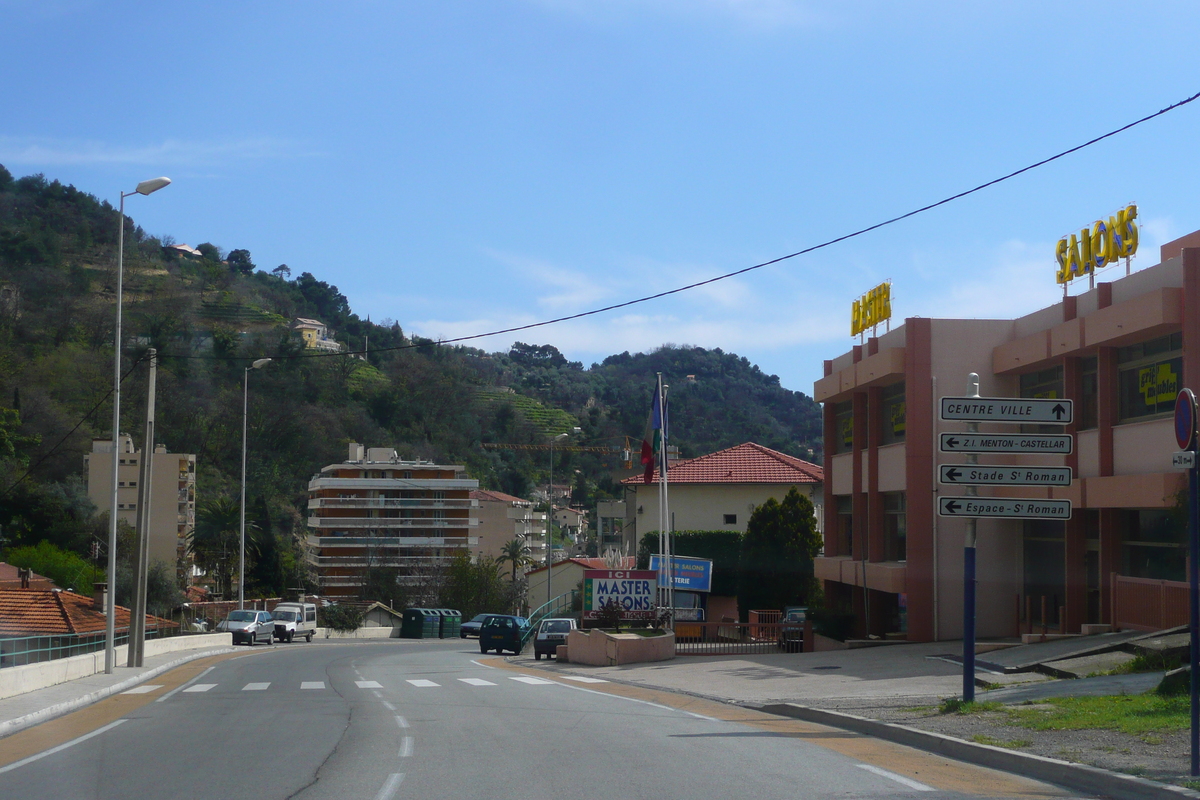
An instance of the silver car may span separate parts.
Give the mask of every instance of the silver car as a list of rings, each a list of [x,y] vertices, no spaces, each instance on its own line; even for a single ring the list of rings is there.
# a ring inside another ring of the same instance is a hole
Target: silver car
[[[236,610],[230,612],[227,618],[218,625],[218,631],[229,631],[232,635],[232,641],[234,645],[244,642],[251,647],[261,640],[269,644],[273,644],[274,621],[270,612],[250,610]]]

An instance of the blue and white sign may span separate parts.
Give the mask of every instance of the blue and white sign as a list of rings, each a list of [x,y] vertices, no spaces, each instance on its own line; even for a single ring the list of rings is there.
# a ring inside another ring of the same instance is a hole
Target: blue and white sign
[[[702,592],[711,592],[712,560],[681,556],[672,556],[672,568],[675,589]],[[658,555],[651,555],[649,569],[659,572],[659,559]],[[659,573],[659,587],[667,587],[666,576]]]

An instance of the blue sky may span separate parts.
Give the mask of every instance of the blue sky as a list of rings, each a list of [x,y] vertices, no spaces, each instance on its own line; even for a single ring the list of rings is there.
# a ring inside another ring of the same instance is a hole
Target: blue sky
[[[0,0],[0,74],[5,75],[0,130],[0,159],[16,176],[40,172],[112,201],[142,179],[167,174],[175,184],[150,198],[131,198],[126,209],[148,232],[249,251],[261,269],[284,263],[338,285],[360,315],[399,321],[406,332],[449,338],[558,317],[690,283],[793,252],[947,196],[1066,149],[1200,91],[1200,18],[1193,3],[1025,2],[795,2],[784,0],[482,0],[477,2],[235,3],[205,4]],[[575,322],[477,341],[486,350],[506,349],[514,340],[552,344],[585,365],[614,352],[648,350],[667,342],[717,347],[744,355],[791,388],[811,393],[823,360],[848,349],[850,301],[882,280],[892,279],[895,316],[1009,317],[1031,312],[1062,296],[1053,278],[1056,239],[1136,201],[1141,209],[1142,243],[1134,268],[1156,264],[1158,244],[1200,228],[1199,101],[1032,173],[878,232],[699,290]]]

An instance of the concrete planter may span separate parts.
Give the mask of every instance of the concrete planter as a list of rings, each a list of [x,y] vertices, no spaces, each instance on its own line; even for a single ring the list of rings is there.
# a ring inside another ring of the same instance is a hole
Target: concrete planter
[[[645,636],[621,633],[613,634],[598,630],[574,630],[568,634],[567,647],[570,663],[598,666],[611,666],[623,664],[669,660],[675,658],[675,634],[670,632],[657,636]]]

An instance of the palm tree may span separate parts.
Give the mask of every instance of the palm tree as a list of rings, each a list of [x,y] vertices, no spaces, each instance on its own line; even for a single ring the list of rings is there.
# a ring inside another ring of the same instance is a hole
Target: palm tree
[[[196,521],[188,545],[198,567],[212,574],[217,590],[227,599],[231,596],[234,571],[237,561],[240,545],[240,505],[236,499],[220,497],[198,508]],[[247,520],[246,527],[248,539],[252,537],[258,526]]]
[[[497,564],[511,563],[511,579],[515,584],[517,577],[517,570],[521,567],[530,565],[534,562],[530,556],[530,549],[521,538],[514,538],[502,546],[500,555],[496,559]]]

